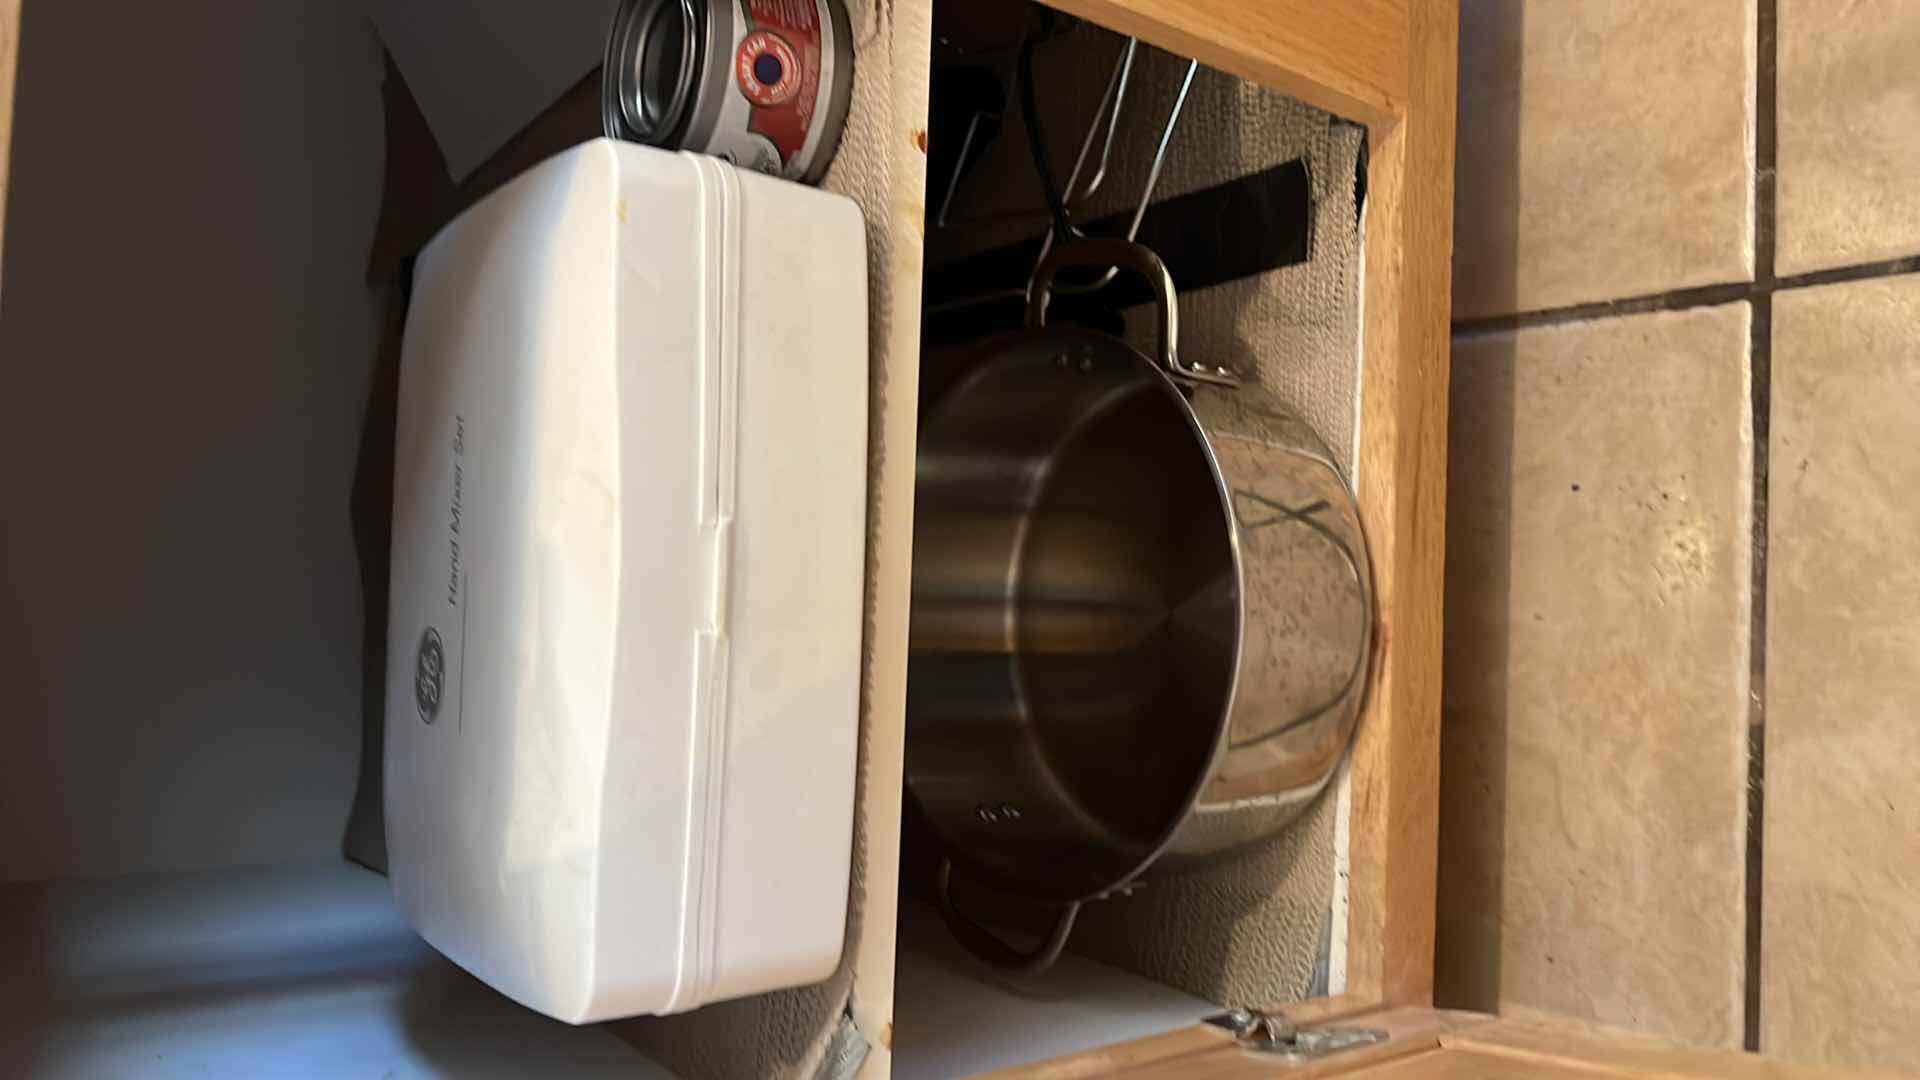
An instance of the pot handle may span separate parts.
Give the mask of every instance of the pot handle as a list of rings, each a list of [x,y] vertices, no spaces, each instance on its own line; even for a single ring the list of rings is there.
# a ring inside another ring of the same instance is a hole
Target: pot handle
[[[1183,363],[1178,356],[1178,302],[1173,279],[1164,264],[1149,247],[1129,240],[1114,238],[1080,239],[1053,249],[1035,270],[1028,291],[1027,326],[1036,330],[1044,328],[1054,280],[1060,270],[1067,267],[1114,267],[1131,270],[1145,279],[1153,293],[1159,319],[1157,340],[1158,358],[1173,378],[1232,386],[1238,382],[1228,369]]]
[[[958,910],[951,897],[950,884],[953,869],[951,858],[943,858],[939,869],[937,893],[939,910],[949,930],[958,942],[982,962],[1012,975],[1035,976],[1049,969],[1060,955],[1073,926],[1080,904],[1076,901],[1065,905],[1040,945],[1032,951],[1018,950]]]

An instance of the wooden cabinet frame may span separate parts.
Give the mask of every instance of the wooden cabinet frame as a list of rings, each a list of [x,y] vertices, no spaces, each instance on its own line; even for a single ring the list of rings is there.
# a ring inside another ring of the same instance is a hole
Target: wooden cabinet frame
[[[4,233],[9,175],[14,89],[20,41],[20,24],[21,0],[0,0],[0,258],[4,253]]]

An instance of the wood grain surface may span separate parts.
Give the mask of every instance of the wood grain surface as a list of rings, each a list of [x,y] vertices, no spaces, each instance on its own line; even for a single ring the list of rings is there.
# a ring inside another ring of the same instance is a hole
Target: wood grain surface
[[[1388,1007],[1335,1016],[1313,1002],[1283,1010],[1304,1029],[1320,1026],[1379,1028],[1387,1033],[1386,1041],[1343,1051],[1318,1061],[1292,1062],[1239,1047],[1223,1029],[1200,1025],[1107,1049],[989,1074],[985,1080],[1090,1080],[1095,1077],[1131,1080],[1236,1080],[1253,1077],[1282,1076],[1295,1080],[1342,1076],[1388,1061],[1438,1051],[1442,1036],[1491,1021],[1483,1014],[1442,1011],[1419,1007]]]
[[[1824,1080],[1889,1078],[1908,1074],[1788,1063],[1759,1055],[1723,1050],[1710,1050],[1667,1044],[1631,1032],[1609,1033],[1537,1021],[1520,1022],[1506,1020],[1442,1035],[1443,1049],[1509,1059],[1533,1070],[1533,1075],[1556,1075],[1547,1067],[1575,1063],[1587,1070],[1580,1075],[1619,1077],[1720,1078],[1727,1080]]]
[[[1667,1080],[1840,1080],[1851,1077],[1873,1080],[1893,1074],[1793,1065],[1751,1054],[1665,1045],[1632,1033],[1605,1033],[1533,1021],[1519,1022],[1479,1014],[1406,1006],[1393,1006],[1326,1018],[1319,1025],[1380,1028],[1389,1034],[1384,1042],[1342,1051],[1314,1062],[1292,1063],[1240,1048],[1223,1031],[1201,1025],[1099,1051],[991,1074],[986,1080],[1087,1080],[1097,1077],[1125,1080],[1255,1080],[1266,1077],[1306,1080],[1337,1077],[1364,1080],[1470,1080],[1521,1080],[1525,1078],[1663,1078]],[[1313,1009],[1295,1007],[1289,1015],[1310,1016]]]
[[[1109,1047],[1009,1069],[993,1075],[998,1080],[1094,1080],[1168,1062],[1175,1058],[1189,1059],[1202,1054],[1240,1056],[1227,1032],[1205,1023]],[[1361,1021],[1348,1019],[1379,1010],[1375,1004],[1350,995],[1339,995],[1282,1007],[1277,1010],[1301,1027]]]
[[[11,154],[11,134],[16,76],[20,46],[20,21],[22,0],[0,0],[0,265],[4,265],[4,239]]]
[[[1423,7],[1429,0],[1345,0],[1339,4],[1315,0],[1045,0],[1049,5],[1248,80],[1260,83],[1342,116],[1369,124],[1391,122],[1405,111],[1408,89],[1409,9]],[[1454,0],[1439,0],[1437,6],[1453,12]]]
[[[1365,221],[1364,317],[1358,494],[1373,560],[1379,621],[1368,703],[1356,737],[1352,766],[1347,991],[1391,1004],[1424,1004],[1431,1002],[1437,863],[1438,783],[1456,66],[1458,10],[1456,0],[1423,0],[1410,8],[1405,59],[1406,110],[1395,124],[1370,127],[1369,187]]]

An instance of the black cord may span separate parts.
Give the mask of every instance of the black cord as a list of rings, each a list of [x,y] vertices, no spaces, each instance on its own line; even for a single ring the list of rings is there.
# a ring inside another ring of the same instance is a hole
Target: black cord
[[[1065,243],[1073,234],[1063,194],[1056,187],[1048,158],[1034,91],[1034,53],[1038,44],[1055,33],[1056,14],[1043,8],[1039,26],[1028,34],[1021,44],[1018,55],[1017,91],[1029,148],[1055,234],[1055,243]]]

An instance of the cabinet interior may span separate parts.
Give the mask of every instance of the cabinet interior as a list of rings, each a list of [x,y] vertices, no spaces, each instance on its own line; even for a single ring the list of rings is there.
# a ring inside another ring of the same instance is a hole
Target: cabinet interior
[[[396,150],[383,49],[358,0],[283,6],[224,0],[132,8],[27,0],[20,42],[0,313],[1,574],[6,579],[0,699],[10,747],[0,763],[0,949],[8,962],[0,1069],[11,1075],[187,1074],[206,1066],[433,1076],[565,1069],[570,1075],[810,1075],[833,1054],[888,1058],[899,1077],[945,1076],[1043,1058],[1183,1026],[1224,1005],[1263,1005],[1341,991],[1345,933],[1345,773],[1297,825],[1241,859],[1089,906],[1061,963],[1042,980],[1013,985],[989,975],[954,945],[925,899],[923,847],[900,847],[898,710],[866,717],[849,961],[826,985],[716,1005],[690,1015],[569,1029],[504,1001],[422,945],[399,920],[376,873],[341,857],[364,777],[362,584],[349,511],[366,406],[404,301],[399,279],[375,270]],[[1183,295],[1183,348],[1226,358],[1300,410],[1351,473],[1357,458],[1361,129],[1279,95],[1203,69],[1170,144],[1157,198],[1177,197],[1299,159],[1312,185],[1305,261]],[[840,182],[866,205],[874,238],[875,439],[894,453],[875,487],[911,485],[912,386],[940,362],[894,325],[919,311],[919,204],[936,214],[945,186],[912,147],[934,47],[929,5],[851,2],[864,53]],[[1001,135],[948,213],[996,222],[981,230],[928,229],[928,268],[1035,232],[1030,163],[1011,100]],[[1089,219],[1131,211],[1184,62],[1143,47],[1107,181],[1083,209]],[[1090,27],[1048,42],[1036,57],[1050,83],[1044,120],[1063,176],[1121,39]],[[869,625],[905,630],[900,521],[873,524],[893,587]],[[1125,333],[1144,344],[1151,322],[1129,309]],[[374,858],[362,803],[358,854]]]
[[[1343,772],[1305,815],[1282,834],[1208,868],[1172,878],[1147,873],[1142,889],[1084,905],[1059,970],[1016,984],[997,978],[952,943],[933,908],[929,847],[908,813],[896,977],[894,1071],[900,1077],[948,1076],[1054,1056],[1185,1026],[1224,1006],[1268,1006],[1343,990],[1346,780]],[[1195,76],[1169,140],[1153,198],[1156,208],[1212,194],[1245,216],[1223,220],[1198,214],[1177,224],[1221,236],[1194,242],[1215,264],[1262,257],[1277,267],[1181,292],[1179,346],[1185,359],[1225,364],[1270,390],[1314,426],[1351,479],[1358,443],[1360,241],[1358,173],[1364,130],[1292,99],[1202,66]],[[922,379],[922,406],[978,357],[979,337],[1018,326],[1020,301],[956,308],[956,298],[1025,286],[1018,274],[970,282],[954,269],[995,265],[980,254],[1041,235],[1047,215],[1017,95],[1009,89],[997,137],[958,183],[945,168],[952,155],[931,154]],[[1062,187],[1126,44],[1124,37],[1083,24],[1045,39],[1032,50],[1036,106],[1052,176]],[[1107,173],[1098,191],[1072,208],[1075,222],[1125,222],[1145,189],[1165,122],[1186,73],[1188,61],[1144,45],[1135,53]],[[956,56],[938,10],[929,113],[937,146],[942,122],[979,128],[949,95],[980,98],[980,72],[996,65],[987,43],[1018,41],[1018,33],[970,25],[969,54]],[[1151,355],[1156,316],[1142,303],[1123,308],[1125,338]],[[1308,179],[1299,218],[1283,202],[1288,189],[1259,181],[1296,162]],[[1227,234],[1247,227],[1268,231],[1271,250],[1251,256]],[[1157,232],[1151,215],[1140,235]]]

